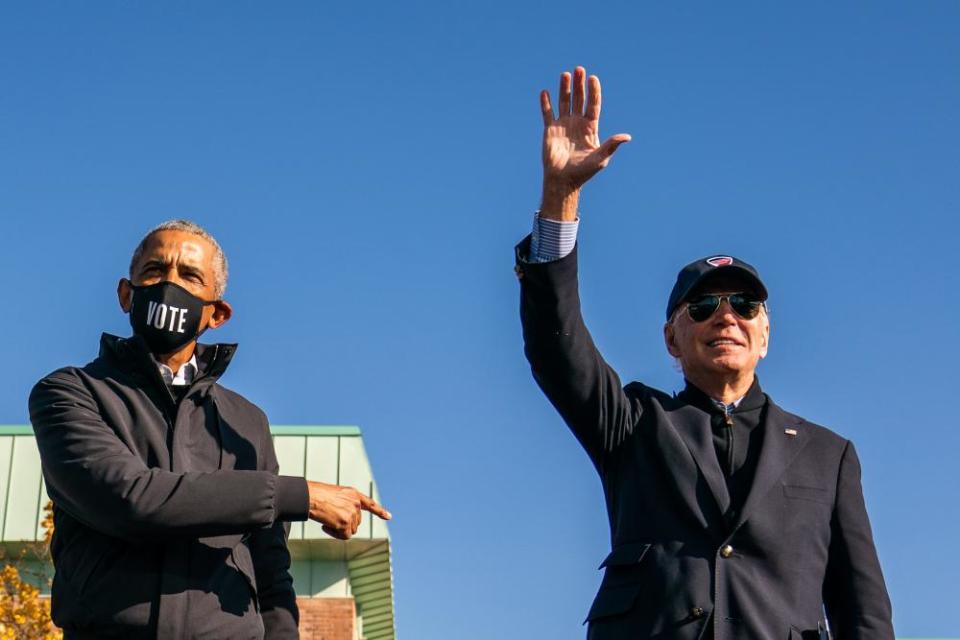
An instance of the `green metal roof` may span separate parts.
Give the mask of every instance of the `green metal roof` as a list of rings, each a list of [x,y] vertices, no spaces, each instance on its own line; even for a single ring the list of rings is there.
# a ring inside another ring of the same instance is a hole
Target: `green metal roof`
[[[0,425],[0,436],[5,435],[33,435],[32,427],[28,425]]]
[[[289,539],[291,555],[295,562],[307,560],[335,560],[345,562],[349,576],[349,587],[363,622],[363,637],[367,640],[395,640],[392,564],[389,531],[386,523],[364,512],[358,533],[348,541],[334,539],[323,532],[320,524],[312,521],[292,523]],[[355,426],[338,426],[276,425],[271,428],[281,473],[333,484],[352,486],[379,501],[379,495],[359,429]],[[31,427],[27,425],[0,425],[0,541],[9,550],[43,539],[43,508],[48,500],[41,472],[40,459]],[[310,577],[294,575],[295,586],[311,595]]]
[[[284,435],[329,436],[361,436],[360,428],[356,426],[320,426],[298,425],[270,425],[271,432],[273,436]]]
[[[272,435],[288,435],[351,436],[362,436],[360,427],[352,425],[270,425]],[[7,435],[34,435],[31,425],[0,425],[0,436]]]

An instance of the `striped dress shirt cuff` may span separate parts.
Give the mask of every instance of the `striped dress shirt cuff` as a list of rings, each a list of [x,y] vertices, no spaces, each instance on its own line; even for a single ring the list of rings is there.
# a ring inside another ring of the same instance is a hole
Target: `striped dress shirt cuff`
[[[567,222],[541,218],[538,211],[534,218],[530,247],[529,262],[536,263],[550,262],[564,257],[571,253],[576,243],[579,219]]]

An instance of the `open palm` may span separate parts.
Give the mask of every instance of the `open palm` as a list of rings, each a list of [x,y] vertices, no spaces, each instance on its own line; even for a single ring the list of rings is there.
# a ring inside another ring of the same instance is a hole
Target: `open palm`
[[[549,93],[546,89],[540,93],[541,109],[544,120],[543,151],[544,183],[576,191],[601,169],[606,166],[619,145],[630,140],[629,134],[619,134],[612,136],[601,144],[599,138],[599,119],[601,107],[601,86],[597,76],[589,76],[589,97],[586,90],[587,78],[584,67],[577,67],[572,75],[568,72],[562,73],[560,81],[558,112],[553,111]]]

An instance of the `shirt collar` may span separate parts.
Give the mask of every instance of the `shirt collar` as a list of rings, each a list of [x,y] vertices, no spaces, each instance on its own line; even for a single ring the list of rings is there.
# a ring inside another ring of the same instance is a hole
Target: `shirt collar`
[[[161,363],[157,363],[161,375],[167,385],[176,386],[186,386],[191,384],[195,378],[198,369],[198,365],[195,353],[189,361],[182,365],[175,374],[170,367]]]
[[[745,396],[743,396],[728,404],[722,402],[722,401],[712,398],[710,399],[714,404],[725,413],[732,413],[738,406]]]
[[[753,383],[745,395],[739,399],[729,404],[725,404],[709,396],[689,381],[685,380],[686,385],[684,390],[677,396],[709,413],[728,413],[747,411],[761,408],[765,404],[766,399],[759,385],[759,378],[755,376]]]

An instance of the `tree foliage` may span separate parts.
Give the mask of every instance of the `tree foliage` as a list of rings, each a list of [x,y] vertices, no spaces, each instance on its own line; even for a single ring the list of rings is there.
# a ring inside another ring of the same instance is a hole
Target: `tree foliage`
[[[41,597],[39,589],[24,578],[20,565],[28,555],[49,563],[49,544],[53,531],[52,503],[48,502],[45,508],[45,517],[42,523],[45,533],[43,542],[23,548],[14,560],[4,559],[4,565],[0,571],[0,640],[62,640],[62,632],[53,625],[50,615],[50,598]]]

